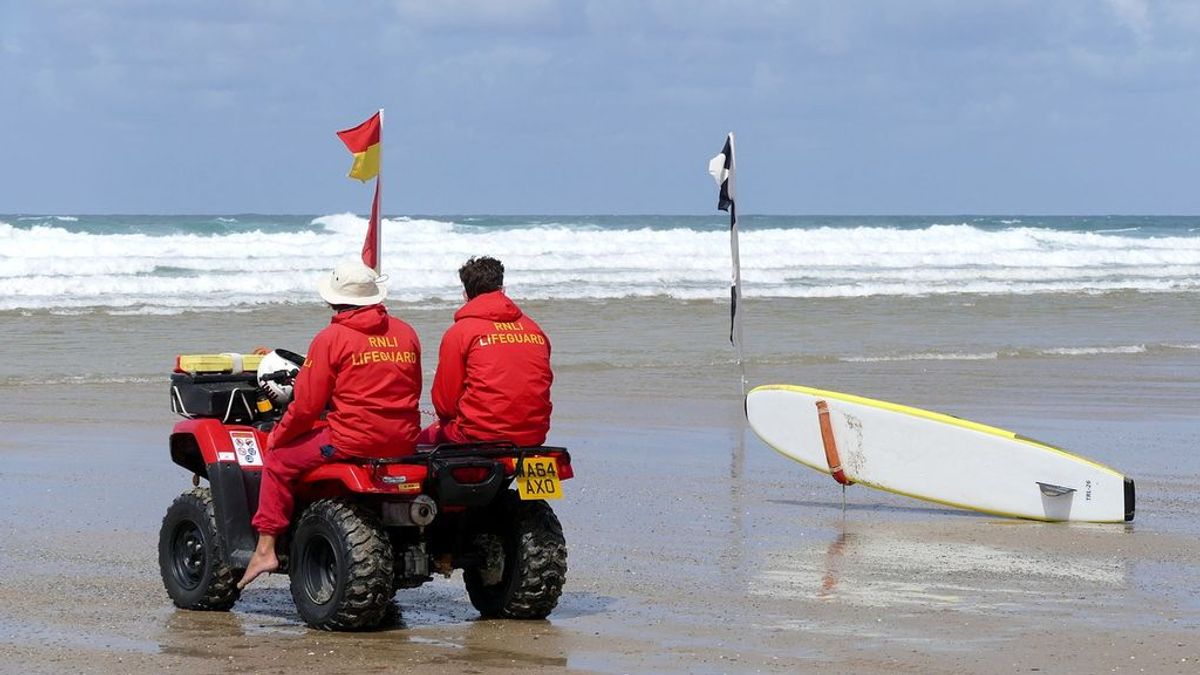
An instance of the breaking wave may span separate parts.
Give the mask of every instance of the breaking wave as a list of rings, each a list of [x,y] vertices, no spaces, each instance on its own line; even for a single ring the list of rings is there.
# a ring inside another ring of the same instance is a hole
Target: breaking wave
[[[1200,350],[1200,345],[1186,344],[1161,343],[1150,344],[1095,346],[1083,346],[1011,349],[982,352],[931,351],[923,352],[863,355],[850,355],[838,356],[835,360],[850,363],[867,363],[909,361],[984,361],[1001,359],[1030,358],[1049,358],[1071,356],[1136,355],[1152,353],[1164,353],[1180,350]]]
[[[1162,236],[1151,236],[1135,227],[1104,231],[1036,227],[1011,218],[989,228],[972,223],[930,224],[918,227],[782,225],[750,228],[741,234],[742,273],[745,296],[820,298],[927,295],[1141,292],[1200,292],[1200,237],[1184,226]],[[133,313],[167,313],[190,310],[245,308],[266,304],[316,302],[315,281],[337,260],[357,257],[367,224],[363,217],[340,213],[283,225],[266,217],[208,217],[203,227],[179,223],[158,232],[110,223],[90,228],[87,216],[14,217],[0,224],[0,309],[73,311],[94,308]],[[454,302],[460,295],[456,269],[468,256],[488,254],[504,260],[509,288],[524,299],[599,299],[658,296],[686,299],[727,299],[730,270],[729,235],[718,219],[676,219],[680,225],[607,223],[585,218],[531,219],[501,227],[487,225],[486,218],[440,219],[401,218],[384,220],[384,270],[389,274],[391,299],[403,302]]]

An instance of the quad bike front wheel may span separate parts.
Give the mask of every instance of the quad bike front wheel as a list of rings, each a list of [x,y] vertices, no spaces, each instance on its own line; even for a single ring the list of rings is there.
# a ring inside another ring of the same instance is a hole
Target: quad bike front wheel
[[[170,506],[162,522],[158,548],[161,577],[168,594],[177,607],[193,610],[227,611],[234,605],[241,593],[236,586],[236,571],[225,564],[221,541],[218,536],[213,502],[209,488],[198,487],[181,494]]]
[[[567,551],[561,525],[550,506],[544,501],[521,501],[512,490],[504,492],[494,505],[495,511],[482,532],[476,535],[474,543],[482,552],[483,564],[464,570],[464,580],[472,604],[485,618],[544,619],[556,606],[565,581],[567,566]]]
[[[393,596],[393,552],[385,530],[375,514],[357,505],[337,500],[328,499],[315,502],[304,511],[296,525],[292,541],[290,570],[291,592],[298,611],[307,625],[324,630],[353,630],[375,627],[385,619]]]

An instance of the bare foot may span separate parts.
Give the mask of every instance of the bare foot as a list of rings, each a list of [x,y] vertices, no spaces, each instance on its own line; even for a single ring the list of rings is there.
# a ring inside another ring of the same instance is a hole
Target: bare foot
[[[252,556],[242,578],[237,585],[238,590],[244,589],[250,583],[262,574],[272,572],[279,568],[279,562],[273,548],[266,551],[256,550]]]

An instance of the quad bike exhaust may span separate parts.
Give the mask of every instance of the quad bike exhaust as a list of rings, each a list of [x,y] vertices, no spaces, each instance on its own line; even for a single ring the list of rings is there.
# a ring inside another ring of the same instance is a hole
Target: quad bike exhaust
[[[438,514],[437,504],[430,496],[422,494],[418,496],[410,502],[386,502],[382,504],[382,513],[384,525],[389,526],[409,526],[424,527],[430,525]]]

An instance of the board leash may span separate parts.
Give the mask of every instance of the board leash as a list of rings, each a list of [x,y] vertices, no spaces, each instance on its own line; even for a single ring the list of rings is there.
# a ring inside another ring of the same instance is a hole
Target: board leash
[[[823,400],[817,400],[816,405],[818,412],[820,430],[829,471],[833,478],[843,486],[843,500],[846,486],[854,483],[846,476],[842,467],[833,431],[827,402]]]

